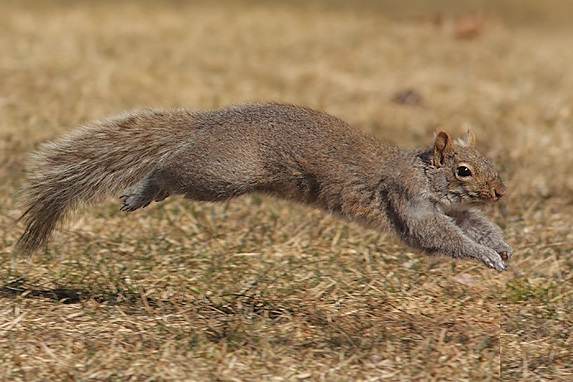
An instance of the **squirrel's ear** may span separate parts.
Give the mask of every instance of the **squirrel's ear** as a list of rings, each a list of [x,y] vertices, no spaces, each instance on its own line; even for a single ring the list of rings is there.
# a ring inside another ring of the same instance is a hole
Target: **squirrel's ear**
[[[471,129],[468,129],[465,134],[464,137],[464,139],[466,146],[471,147],[475,147],[476,142],[476,138],[475,135]]]
[[[454,152],[454,148],[452,140],[448,133],[441,131],[437,134],[435,140],[433,150],[433,165],[440,168],[443,164],[447,155]]]

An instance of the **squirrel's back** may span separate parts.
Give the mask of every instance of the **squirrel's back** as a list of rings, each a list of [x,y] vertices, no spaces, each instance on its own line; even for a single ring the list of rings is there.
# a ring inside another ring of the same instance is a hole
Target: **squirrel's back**
[[[203,184],[195,184],[196,189],[204,188],[202,200],[220,200],[225,193],[221,190],[226,182],[254,182],[254,191],[267,192],[279,192],[292,199],[304,197],[288,190],[290,186],[276,176],[289,168],[296,182],[315,182],[310,174],[325,168],[335,174],[341,171],[339,158],[354,156],[357,161],[368,160],[360,157],[362,153],[383,154],[386,146],[370,140],[361,133],[344,122],[326,113],[292,105],[271,103],[264,104],[250,103],[210,111],[164,110],[139,110],[92,122],[43,145],[32,155],[28,168],[28,181],[24,189],[24,212],[21,218],[27,226],[17,244],[16,251],[32,252],[44,244],[54,229],[79,207],[96,203],[140,181],[164,163],[171,161],[182,161],[175,166],[204,173]],[[365,150],[356,150],[356,145],[372,146]]]

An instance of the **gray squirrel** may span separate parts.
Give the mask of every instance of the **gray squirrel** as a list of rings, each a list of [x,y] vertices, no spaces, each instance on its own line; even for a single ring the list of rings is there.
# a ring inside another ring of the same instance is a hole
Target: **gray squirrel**
[[[329,114],[294,105],[273,103],[249,103],[209,111],[165,110],[140,110],[90,123],[41,146],[32,156],[23,202],[25,230],[14,247],[17,253],[31,253],[45,245],[54,229],[74,211],[113,195],[120,195],[122,211],[132,211],[173,195],[182,195],[191,200],[215,202],[228,200],[245,194],[260,193],[309,205],[375,230],[395,232],[404,242],[429,254],[439,254],[454,258],[473,258],[498,271],[506,270],[505,262],[512,254],[512,249],[505,241],[499,228],[488,221],[477,207],[497,200],[507,191],[492,162],[475,149],[475,136],[469,130],[464,138],[455,142],[446,132],[440,131],[430,149],[410,150],[383,143]]]

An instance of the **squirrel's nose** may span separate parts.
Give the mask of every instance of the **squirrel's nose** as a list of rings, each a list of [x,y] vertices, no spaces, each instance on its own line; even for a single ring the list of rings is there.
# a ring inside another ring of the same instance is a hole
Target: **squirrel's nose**
[[[505,194],[506,190],[505,186],[501,185],[501,186],[494,187],[493,192],[495,198],[500,198]]]

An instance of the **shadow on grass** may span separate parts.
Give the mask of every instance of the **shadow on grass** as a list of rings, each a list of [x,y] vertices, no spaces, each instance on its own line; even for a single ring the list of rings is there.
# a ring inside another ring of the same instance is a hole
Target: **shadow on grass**
[[[0,287],[0,296],[7,297],[42,298],[56,301],[63,304],[75,304],[91,300],[101,303],[106,303],[110,305],[118,305],[125,304],[132,305],[141,302],[141,296],[137,293],[122,291],[115,292],[107,291],[96,291],[79,288],[68,288],[64,287],[50,288],[43,288],[29,285],[22,279],[18,279],[5,284]],[[155,302],[147,297],[147,304],[151,305]]]
[[[66,287],[46,288],[31,285],[24,279],[20,278],[0,286],[0,297],[13,298],[39,298],[51,300],[64,304],[80,304],[91,300],[101,304],[115,306],[120,305],[134,307],[144,305],[148,307],[161,307],[183,305],[187,302],[180,302],[143,296],[141,293],[127,290],[105,291],[98,289],[70,288]],[[209,311],[224,316],[264,317],[275,321],[286,315],[291,315],[295,313],[294,309],[272,300],[268,301],[255,294],[236,293],[222,297],[215,301],[206,296],[194,301],[196,310],[201,311]]]

